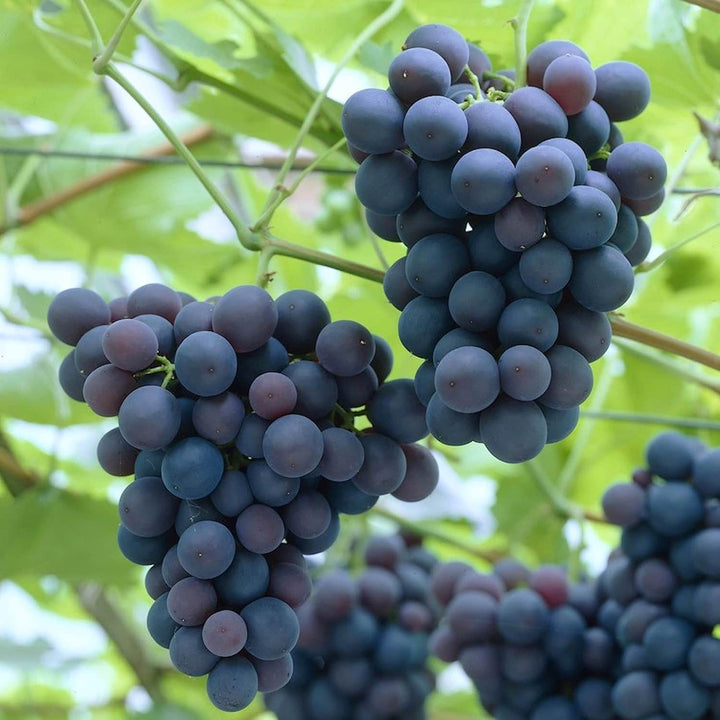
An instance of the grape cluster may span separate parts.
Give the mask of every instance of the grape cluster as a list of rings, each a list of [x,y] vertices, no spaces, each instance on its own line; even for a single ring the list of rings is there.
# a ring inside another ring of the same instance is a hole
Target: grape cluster
[[[720,641],[714,633],[720,621],[720,449],[708,449],[700,441],[670,431],[656,436],[647,447],[647,467],[634,473],[632,482],[610,486],[603,498],[603,508],[610,521],[623,528],[620,549],[610,560],[602,582],[607,599],[601,609],[604,625],[613,633],[621,652],[620,668],[611,695],[612,710],[623,720],[642,718],[669,718],[673,720],[720,719]]]
[[[400,311],[399,336],[408,351],[425,360],[415,378],[418,396],[427,408],[427,426],[436,438],[449,446],[481,441],[495,457],[507,462],[521,462],[536,456],[545,445],[565,438],[577,423],[579,406],[590,394],[594,378],[589,364],[602,356],[610,344],[611,328],[605,313],[623,306],[634,289],[633,269],[648,255],[652,236],[641,217],[656,210],[663,200],[666,165],[659,151],[641,142],[624,142],[616,123],[635,117],[649,104],[650,86],[646,72],[630,62],[610,62],[593,69],[584,50],[567,41],[547,41],[530,52],[527,64],[528,86],[505,92],[496,88],[514,88],[513,73],[493,74],[485,52],[445,25],[423,25],[412,32],[389,67],[389,90],[363,89],[347,99],[341,119],[351,154],[359,163],[355,188],[373,232],[390,241],[403,241],[408,252],[386,272],[384,287],[388,300]]]
[[[321,578],[312,597],[300,610],[300,639],[293,653],[294,671],[292,679],[283,689],[265,696],[266,706],[282,720],[420,720],[425,718],[424,702],[434,687],[434,676],[426,666],[429,634],[437,624],[437,607],[430,597],[430,574],[436,562],[434,557],[419,545],[407,545],[400,536],[373,538],[366,550],[366,568],[356,579],[339,569]]]
[[[601,592],[598,584],[586,582],[569,585],[563,569],[553,566],[543,566],[531,572],[517,561],[508,559],[498,562],[492,573],[481,574],[460,561],[438,566],[432,577],[432,592],[444,608],[443,622],[430,639],[431,652],[445,662],[459,661],[477,689],[482,705],[497,720],[615,720],[614,714],[607,710],[618,653],[612,635],[602,627],[599,615]]]
[[[146,577],[146,588],[155,601],[148,615],[148,629],[155,642],[169,649],[173,664],[192,677],[208,674],[207,689],[211,701],[222,710],[233,711],[249,705],[256,693],[278,689],[289,678],[299,627],[294,609],[306,600],[311,590],[303,556],[327,550],[339,534],[339,513],[358,514],[369,510],[382,494],[392,493],[401,500],[416,501],[430,494],[438,480],[438,467],[430,451],[414,443],[427,434],[423,410],[409,380],[386,381],[393,363],[389,345],[355,321],[332,321],[325,303],[310,291],[292,290],[274,300],[259,286],[239,286],[208,302],[197,301],[156,283],[108,303],[91,290],[76,288],[60,292],[48,310],[48,325],[57,338],[73,347],[59,368],[60,385],[71,398],[84,401],[101,417],[118,417],[118,427],[104,435],[97,446],[100,465],[112,476],[136,475],[120,496],[118,543],[123,554],[134,563],[151,566]],[[356,426],[367,414],[371,424],[363,429]]]

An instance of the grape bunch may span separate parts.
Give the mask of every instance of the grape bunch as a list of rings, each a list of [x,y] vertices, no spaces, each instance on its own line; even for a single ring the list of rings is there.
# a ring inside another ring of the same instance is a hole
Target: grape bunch
[[[320,579],[310,600],[299,609],[300,637],[293,654],[294,674],[285,688],[265,696],[266,706],[282,720],[420,720],[425,718],[424,701],[434,688],[434,676],[427,666],[428,637],[437,624],[437,607],[430,595],[430,574],[436,562],[435,558],[418,544],[409,545],[399,536],[373,538],[367,547],[365,557],[367,566],[356,579],[343,570],[336,570]]]
[[[643,718],[682,720],[720,720],[720,641],[715,632],[720,620],[720,449],[709,449],[698,440],[671,431],[656,436],[647,447],[647,467],[635,472],[632,482],[610,486],[603,498],[603,508],[609,521],[623,528],[620,549],[611,559],[602,581],[607,599],[601,609],[605,626],[613,634],[621,650],[621,659],[611,698],[613,712],[624,720]]]
[[[118,426],[103,436],[97,447],[99,463],[110,475],[135,477],[120,495],[118,545],[131,562],[150,566],[145,586],[155,601],[148,615],[148,629],[155,642],[169,649],[173,664],[191,677],[208,674],[207,689],[211,701],[222,710],[235,711],[249,704],[257,692],[276,690],[289,678],[299,629],[294,609],[305,601],[311,590],[303,556],[328,550],[339,534],[339,513],[362,514],[387,492],[409,502],[429,496],[438,481],[438,467],[430,451],[414,442],[427,435],[423,411],[410,380],[386,380],[393,366],[390,345],[354,321],[332,321],[325,303],[310,291],[292,290],[275,299],[258,286],[239,286],[208,302],[199,301],[154,283],[108,303],[91,290],[76,288],[62,291],[48,310],[48,325],[58,339],[74,347],[60,365],[59,382],[70,398],[86,402],[97,415],[118,418]]]
[[[492,573],[481,574],[463,562],[451,562],[437,567],[432,577],[432,592],[443,607],[443,622],[430,638],[431,653],[446,662],[458,661],[476,687],[482,706],[497,720],[616,720],[608,706],[618,653],[612,634],[602,627],[599,616],[601,592],[599,583],[583,582],[570,585],[562,568],[547,565],[530,571],[520,563],[508,558],[497,563]]]
[[[495,74],[485,53],[446,25],[424,25],[412,31],[388,69],[389,90],[363,89],[348,98],[341,119],[351,154],[359,163],[354,186],[372,231],[386,240],[405,243],[407,253],[390,267],[383,282],[387,299],[401,312],[398,327],[401,343],[424,361],[415,378],[417,394],[427,409],[427,424],[432,435],[448,446],[482,441],[491,454],[506,462],[521,462],[536,456],[546,444],[566,438],[577,424],[579,406],[591,393],[593,377],[590,365],[607,351],[612,332],[606,313],[624,305],[634,289],[633,269],[646,258],[652,244],[649,229],[641,217],[658,209],[663,199],[667,167],[659,152],[643,142],[625,142],[616,123],[638,116],[650,101],[650,82],[643,69],[629,62],[609,62],[594,69],[583,49],[568,41],[546,41],[530,52],[527,63],[528,86],[514,88],[513,73]]]

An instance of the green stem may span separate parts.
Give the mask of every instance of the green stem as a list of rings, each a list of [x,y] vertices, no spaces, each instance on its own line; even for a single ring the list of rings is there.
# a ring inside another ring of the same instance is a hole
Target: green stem
[[[143,95],[119,71],[112,63],[105,68],[105,74],[112,79],[126,91],[143,109],[158,127],[192,171],[231,223],[236,231],[239,240],[243,246],[250,250],[259,250],[261,245],[259,239],[252,234],[234,210],[225,196],[210,179],[195,157],[174,131]]]
[[[534,0],[522,0],[516,16],[510,22],[515,34],[515,63],[516,73],[515,88],[519,88],[524,87],[527,83],[527,29],[530,15]]]
[[[411,521],[382,507],[375,506],[370,512],[375,515],[383,517],[392,521],[401,528],[409,530],[424,538],[430,538],[461,550],[471,556],[492,564],[504,557],[506,553],[495,550],[484,550],[474,545],[454,537],[434,528],[428,527],[428,524]]]
[[[104,43],[98,27],[85,1],[86,0],[76,0],[79,10],[91,36],[92,50],[94,55],[98,55],[103,51]]]
[[[265,248],[271,247],[273,255],[289,257],[324,266],[379,283],[383,282],[384,274],[382,270],[374,268],[350,261],[346,259],[272,237],[266,241]]]
[[[393,0],[390,6],[380,15],[376,18],[356,37],[333,70],[324,86],[318,94],[304,119],[293,145],[290,150],[286,159],[278,174],[274,184],[275,188],[282,188],[287,175],[295,161],[298,152],[312,127],[329,91],[342,70],[353,57],[359,49],[383,27],[394,19],[402,9],[405,0]],[[274,204],[278,191],[274,190],[269,196],[264,210],[261,217],[265,217],[269,208]],[[270,218],[266,218],[265,225],[266,225]]]
[[[313,161],[300,172],[294,182],[288,187],[275,185],[273,189],[274,199],[265,209],[254,225],[250,228],[252,232],[257,232],[267,226],[278,207],[289,197],[294,193],[305,178],[314,171],[325,160],[339,149],[345,145],[345,139],[341,138],[329,148],[319,155],[315,157]]]
[[[469,65],[466,65],[464,69],[464,73],[468,78],[475,91],[475,100],[480,101],[483,97],[483,93],[480,86],[478,77],[471,69]]]
[[[258,266],[256,284],[261,287],[266,288],[273,274],[269,270],[269,265],[275,253],[271,245],[266,245],[260,252],[258,258]]]
[[[709,226],[686,238],[672,245],[651,261],[645,261],[636,269],[636,273],[648,272],[653,270],[663,264],[666,260],[683,247],[712,231],[720,226],[720,222],[715,222]]]
[[[604,420],[622,422],[628,422],[640,424],[661,425],[674,427],[720,431],[720,421],[676,417],[652,414],[633,413],[629,412],[605,410],[601,411],[587,410],[581,412],[581,416],[597,420]]]
[[[135,0],[125,14],[115,32],[100,55],[96,57],[93,63],[93,69],[96,74],[104,74],[105,68],[110,62],[125,31],[129,25],[133,16],[144,0]]]
[[[510,91],[514,90],[516,85],[514,81],[510,78],[504,75],[490,71],[485,71],[483,74],[483,80],[497,80],[503,82],[505,91]]]

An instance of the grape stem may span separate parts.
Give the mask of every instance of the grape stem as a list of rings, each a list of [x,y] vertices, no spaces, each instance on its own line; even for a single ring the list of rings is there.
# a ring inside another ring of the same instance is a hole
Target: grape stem
[[[129,25],[133,16],[144,0],[135,0],[128,9],[110,40],[102,51],[93,61],[93,69],[96,74],[103,74],[105,69],[110,62],[126,29]]]
[[[273,199],[266,207],[262,214],[250,229],[251,232],[257,233],[267,226],[278,207],[288,198],[295,193],[298,188],[305,178],[310,174],[329,157],[345,145],[345,139],[341,138],[329,148],[319,155],[308,165],[300,172],[295,180],[291,185],[287,187],[281,184],[276,184],[273,189]],[[293,159],[289,165],[283,180],[287,178],[287,172],[293,168],[295,157],[290,152],[286,158],[283,168],[287,165],[289,159],[292,155]]]
[[[516,84],[512,79],[501,74],[490,71],[485,71],[483,74],[483,80],[497,80],[503,82],[505,91],[511,91],[515,88]]]
[[[521,88],[527,85],[527,29],[530,15],[534,0],[522,0],[516,16],[509,21],[513,28],[515,35],[515,63],[516,73],[515,88]]]
[[[469,65],[466,65],[464,69],[464,74],[466,75],[474,89],[474,96],[469,94],[466,99],[461,106],[464,110],[465,109],[476,102],[482,101],[484,96],[482,90],[481,90],[478,76],[472,71]]]
[[[611,313],[609,317],[614,335],[639,342],[645,345],[669,352],[675,355],[689,359],[695,362],[715,370],[720,370],[720,356],[704,349],[670,336],[636,325],[625,320],[619,314]]]
[[[655,425],[695,429],[701,429],[713,431],[720,431],[720,422],[709,420],[649,414],[635,413],[622,411],[604,410],[581,410],[581,416],[592,419]]]
[[[456,548],[474,557],[489,563],[493,564],[505,557],[506,553],[502,551],[489,549],[485,550],[441,531],[435,528],[429,527],[427,523],[422,523],[411,521],[383,507],[375,506],[371,511],[374,515],[383,517],[392,521],[401,528],[409,530],[422,537],[436,540],[442,543]]]
[[[713,12],[720,13],[720,0],[684,0],[684,2],[695,5]]]

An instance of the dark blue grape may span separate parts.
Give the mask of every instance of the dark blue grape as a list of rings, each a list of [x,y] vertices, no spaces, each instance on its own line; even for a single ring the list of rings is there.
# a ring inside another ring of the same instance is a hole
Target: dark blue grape
[[[159,283],[152,283],[141,286],[128,295],[127,310],[129,318],[135,318],[141,315],[158,315],[173,323],[183,304],[179,295],[171,288]]]
[[[313,293],[305,290],[297,289],[282,294],[276,299],[275,304],[278,314],[278,319],[274,334],[288,351],[295,354],[305,354],[313,352],[319,333],[330,321],[330,313],[322,299]]]
[[[688,667],[694,678],[705,686],[716,687],[720,686],[720,640],[710,635],[702,635],[693,642],[688,655]]]
[[[407,469],[401,485],[393,492],[393,496],[405,502],[417,502],[430,496],[437,485],[439,480],[439,468],[432,453],[424,447],[413,443],[401,446],[407,462]]]
[[[120,525],[118,529],[117,540],[120,551],[130,561],[139,565],[153,565],[161,563],[166,553],[175,541],[175,533],[171,530],[157,536],[149,537],[144,537],[132,534],[125,526]]]
[[[656,712],[660,711],[660,701],[658,680],[655,674],[643,671],[636,671],[625,675],[614,685],[611,696],[614,709],[624,720],[639,720],[647,717]]]
[[[446,25],[438,24],[427,24],[418,27],[409,34],[403,45],[404,48],[427,48],[436,52],[444,59],[450,70],[451,78],[454,82],[462,75],[465,67],[469,61],[469,45],[458,31]]]
[[[652,243],[652,239],[649,228],[645,222],[638,218],[638,238],[631,248],[625,252],[625,256],[633,267],[640,265],[647,257],[650,251]]]
[[[382,434],[370,434],[359,437],[364,450],[364,460],[360,470],[352,480],[359,489],[371,495],[381,495],[392,492],[400,486],[405,476],[407,468],[407,462],[400,446],[397,442]]]
[[[573,188],[566,198],[560,203],[548,209],[548,228],[553,237],[561,241],[574,250],[584,250],[599,247],[611,237],[617,225],[617,213],[611,200],[604,192],[593,187],[580,185]]]
[[[162,462],[161,475],[167,489],[173,494],[183,499],[191,500],[209,496],[219,483],[224,471],[224,463],[222,455],[215,445],[201,438],[187,438],[169,447]]]
[[[701,497],[691,486],[681,483],[668,483],[664,485],[653,485],[648,491],[648,520],[653,529],[667,537],[680,537],[694,530],[703,518],[703,505]]]
[[[321,432],[313,421],[301,415],[291,414],[277,419],[268,426],[263,439],[263,454],[268,465],[276,472],[287,477],[300,477],[309,473],[316,468],[322,456],[323,450],[323,441]]]
[[[326,369],[316,362],[302,360],[291,363],[282,372],[293,381],[297,391],[297,401],[294,410],[295,414],[303,415],[313,420],[318,420],[328,415],[332,410],[338,399],[338,388],[334,378]]]
[[[505,346],[522,345],[530,345],[542,351],[548,350],[555,342],[558,337],[558,318],[552,308],[544,302],[530,298],[522,298],[511,303],[504,309],[499,319],[497,329],[500,342]]]
[[[478,102],[465,109],[468,130],[465,148],[469,150],[488,148],[499,151],[513,161],[517,159],[521,143],[520,129],[512,115],[503,106],[490,102]]]
[[[451,185],[453,194],[460,205],[469,212],[480,215],[490,215],[496,213],[508,203],[515,194],[515,167],[510,159],[497,150],[483,148],[469,151],[458,160],[452,172]]]
[[[565,288],[571,277],[573,265],[572,255],[565,244],[551,238],[546,238],[522,253],[519,264],[519,270],[521,278],[527,287],[532,291],[543,294],[549,294],[557,292]]]
[[[533,246],[540,241],[545,231],[545,213],[542,209],[531,204],[524,199],[516,196],[495,215],[494,224],[494,231],[499,242],[507,249],[517,253]]]
[[[550,40],[539,44],[529,53],[527,61],[527,81],[529,85],[542,88],[543,78],[546,70],[552,61],[559,57],[566,55],[578,56],[590,62],[589,58],[585,52],[580,47],[569,41],[563,40]]]
[[[167,609],[167,601],[168,593],[166,592],[157,598],[150,608],[147,615],[147,629],[152,639],[161,647],[168,648],[175,632],[180,627],[170,615]]]
[[[466,346],[451,351],[440,360],[435,373],[435,388],[442,402],[456,412],[469,413],[476,413],[486,408],[493,403],[500,391],[500,382],[497,363],[491,354],[481,348]]]
[[[356,375],[369,366],[375,351],[375,343],[372,335],[364,326],[354,321],[342,320],[328,324],[320,331],[316,344],[316,352],[320,365],[330,372],[338,376],[347,377]]]
[[[118,502],[118,507],[121,523],[134,534],[144,537],[151,537],[161,535],[173,527],[178,506],[178,499],[167,491],[159,477],[148,476],[138,478],[125,488]]]
[[[544,354],[538,349],[528,345],[516,345],[505,350],[498,360],[497,365],[499,373],[500,387],[504,393],[517,400],[528,401],[537,399],[547,390],[551,380],[551,366]]]
[[[426,160],[436,161],[448,159],[454,156],[465,142],[468,134],[468,124],[465,114],[455,102],[449,98],[441,96],[431,96],[419,99],[407,110],[403,125],[403,134],[410,149],[419,157]]]
[[[282,601],[271,597],[263,597],[245,606],[240,614],[247,626],[248,635],[246,645],[247,652],[260,660],[276,660],[292,650],[298,640],[299,632],[298,618],[292,608]]]
[[[445,405],[437,393],[433,393],[429,401],[426,411],[426,420],[430,433],[437,439],[444,444],[452,446],[460,446],[479,439],[479,420],[480,416],[477,412],[472,414],[458,412]]]
[[[235,540],[231,532],[222,523],[211,521],[203,521],[195,523],[182,533],[178,542],[178,558],[181,565],[192,575],[197,578],[208,579],[214,578],[220,575],[228,569],[234,557],[236,546]]]
[[[575,180],[575,173],[571,159],[560,149],[546,145],[541,145],[527,150],[517,162],[516,175],[516,183],[518,191],[529,203],[541,207],[547,207],[555,205],[563,201],[569,194],[573,188]]]
[[[193,428],[198,435],[218,445],[224,445],[233,441],[237,435],[245,418],[245,407],[242,400],[236,395],[228,391],[223,394],[208,398],[200,398],[193,404],[191,416]]]
[[[610,131],[610,121],[603,107],[593,100],[580,112],[568,118],[568,130],[567,137],[579,145],[588,157],[592,155],[602,148],[609,139]]]
[[[84,388],[86,377],[78,369],[75,360],[75,350],[71,350],[63,359],[58,370],[58,380],[61,387],[67,396],[76,401],[81,402],[85,401],[84,394]],[[135,385],[131,375],[129,376],[128,383]],[[116,414],[116,411],[110,414]]]
[[[511,250],[501,244],[495,232],[494,218],[479,218],[473,221],[473,228],[467,235],[467,247],[470,257],[472,269],[486,272],[493,275],[500,275],[511,269],[518,261],[519,256],[517,252]]]
[[[502,637],[509,642],[519,645],[532,645],[541,639],[545,632],[549,621],[549,612],[542,598],[534,591],[524,588],[517,588],[505,594],[498,605],[497,616],[498,629]]]
[[[416,394],[421,403],[427,408],[430,399],[435,392],[434,378],[435,374],[435,366],[432,361],[428,360],[422,363],[416,372],[413,383]]]
[[[85,333],[97,326],[110,324],[110,309],[103,299],[94,291],[83,288],[71,288],[58,293],[49,306],[47,314],[47,323],[52,333],[62,342],[69,345],[76,345]]]
[[[539,402],[537,402],[545,418],[547,426],[547,443],[549,444],[561,441],[570,435],[577,425],[579,418],[579,407],[576,407],[560,410],[548,407]]]
[[[102,325],[90,329],[80,338],[75,348],[70,354],[74,360],[75,367],[81,375],[86,376],[99,367],[108,363],[109,361],[103,350],[102,341],[108,326]],[[151,364],[155,357],[153,356],[147,364]],[[82,400],[82,393],[80,393],[80,400]]]
[[[267,591],[269,584],[269,568],[266,560],[262,555],[238,549],[230,566],[225,572],[213,581],[218,597],[223,604],[241,607],[263,596]]]
[[[175,621],[182,626],[200,626],[215,611],[217,604],[217,595],[212,583],[190,576],[179,580],[170,589],[167,601],[168,611]]]
[[[400,100],[409,106],[421,98],[432,95],[445,95],[449,89],[452,78],[447,64],[441,56],[432,50],[422,47],[410,47],[392,60],[388,72],[388,79],[390,87]]]
[[[285,535],[285,526],[279,513],[274,509],[266,505],[258,504],[253,504],[244,509],[238,516],[235,525],[235,532],[243,548],[251,552],[264,555],[276,549],[281,543]]]
[[[408,379],[398,379],[383,384],[378,390],[367,408],[367,416],[375,430],[401,443],[409,443],[418,441],[427,435],[427,427],[425,421],[425,408],[418,400],[412,381]]]
[[[547,356],[551,369],[551,379],[547,391],[538,399],[545,405],[558,410],[569,409],[582,403],[590,394],[593,384],[592,372],[587,361],[581,354],[569,347],[560,345],[556,345],[548,351]]]
[[[465,218],[455,219],[448,219],[433,212],[419,197],[407,210],[397,216],[397,233],[404,244],[410,248],[424,236],[440,233],[448,233],[458,235],[463,234],[465,229]],[[448,188],[449,186],[449,174],[448,176]]]
[[[505,292],[499,280],[491,275],[480,271],[473,271],[461,277],[454,285],[449,296],[448,307],[453,320],[462,328],[476,332],[480,332],[494,328],[505,306]]]
[[[377,154],[390,152],[404,146],[403,123],[405,111],[401,103],[394,94],[383,90],[368,88],[354,93],[345,103],[341,116],[343,132],[349,143],[363,152]]]
[[[432,357],[435,346],[440,339],[448,332],[454,328],[453,319],[448,308],[448,304],[445,300],[420,296],[410,301],[401,313],[398,324],[398,332],[401,343],[408,351],[417,356],[428,359]],[[497,282],[494,277],[487,275],[491,280]]]
[[[178,379],[186,389],[195,394],[204,397],[217,395],[227,390],[234,380],[237,368],[237,358],[232,346],[223,336],[210,331],[201,331],[188,336],[178,347],[175,358],[175,371]],[[217,306],[213,319],[218,317]]]
[[[565,138],[552,138],[542,142],[540,146],[549,146],[554,147],[565,153],[572,163],[575,177],[574,184],[577,185],[584,184],[588,172],[586,155],[582,148],[573,140]]]
[[[662,155],[654,148],[642,142],[628,142],[619,146],[612,151],[607,161],[606,171],[610,179],[615,183],[623,197],[633,200],[643,200],[655,195],[661,191],[667,176],[667,167]]]
[[[650,97],[650,81],[644,70],[636,64],[624,61],[613,61],[600,66],[595,71],[597,82],[595,101],[603,107],[611,121],[616,122],[632,119],[640,114],[648,105]]]
[[[399,242],[400,239],[397,233],[397,215],[385,215],[374,212],[366,208],[364,212],[367,225],[374,234],[390,242]]]
[[[632,293],[634,286],[634,276],[631,265],[623,255],[615,248],[606,245],[575,254],[573,274],[569,286],[570,292],[576,301],[588,309],[598,312],[607,312],[618,308],[625,303]]]
[[[463,242],[453,235],[445,234],[434,234],[422,238],[408,252],[405,267],[406,279],[415,292],[430,297],[446,297],[457,279],[469,270],[470,260],[466,246]]]
[[[208,674],[207,685],[207,693],[210,700],[215,707],[226,712],[236,712],[245,708],[250,704],[258,691],[258,676],[251,662],[246,658],[240,656],[236,657],[222,658]]]
[[[367,367],[357,375],[346,377],[337,377],[336,381],[338,386],[338,404],[342,407],[348,409],[364,407],[372,399],[376,392],[379,385],[377,376],[371,367]]]
[[[660,684],[660,696],[663,708],[671,718],[681,718],[685,720],[698,720],[706,714],[710,704],[710,692],[695,681],[687,671],[681,671],[668,674],[662,680]]]
[[[522,141],[521,152],[539,144],[545,140],[556,137],[565,137],[568,130],[568,123],[566,115],[560,105],[549,95],[541,89],[534,87],[523,87],[514,91],[505,102],[504,108],[510,112],[516,121],[520,129]]]
[[[206,302],[201,302],[195,301],[183,307],[175,318],[173,329],[174,337],[177,344],[181,343],[184,339],[195,332],[202,331],[208,331],[212,329],[212,316],[214,308],[213,304]]]
[[[406,269],[407,257],[403,256],[397,260],[389,267],[384,276],[383,281],[383,287],[384,293],[389,302],[397,309],[402,311],[414,298],[418,297],[418,292],[412,287],[407,278]]]
[[[287,350],[282,343],[272,336],[266,343],[256,350],[248,353],[244,353],[237,356],[237,368],[234,387],[239,395],[246,395],[253,380],[264,372],[283,372],[290,362]],[[309,353],[314,349],[314,339]]]
[[[365,160],[359,168],[355,180],[355,191],[360,202],[369,209],[382,215],[396,215],[408,209],[417,197],[418,191],[418,169],[414,160],[400,150],[381,155],[372,155]]]
[[[225,338],[237,353],[245,353],[257,350],[270,340],[278,322],[278,311],[270,295],[264,289],[250,285],[244,285],[232,289],[223,295],[216,304],[212,320],[213,330]]]
[[[445,161],[420,161],[418,167],[418,189],[421,200],[431,211],[439,216],[448,220],[465,219],[466,211],[456,198],[452,186],[452,174],[458,160],[453,158]]]
[[[505,462],[514,463],[523,462],[537,456],[547,442],[547,427],[542,410],[533,402],[524,402],[502,395],[495,403],[481,414],[479,426],[481,438],[487,449],[493,456]]]

